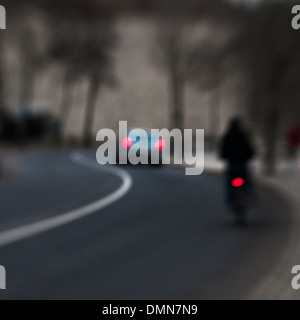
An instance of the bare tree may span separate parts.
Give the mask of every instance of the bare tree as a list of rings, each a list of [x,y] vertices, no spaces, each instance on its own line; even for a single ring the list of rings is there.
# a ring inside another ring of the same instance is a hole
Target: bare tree
[[[102,85],[113,83],[112,52],[116,39],[113,28],[113,20],[114,12],[107,2],[103,1],[89,0],[84,1],[78,0],[73,1],[67,0],[55,0],[55,6],[50,3],[48,5],[51,9],[50,22],[56,26],[53,30],[52,37],[51,58],[62,67],[63,73],[63,93],[60,108],[60,117],[64,123],[67,123],[72,106],[72,96],[74,86],[79,79],[88,79],[89,85],[87,101],[84,120],[84,143],[88,144],[91,140],[91,135],[98,93]]]
[[[210,92],[209,119],[209,126],[210,130],[209,139],[211,148],[215,148],[219,129],[221,124],[221,86],[228,72],[228,58],[230,50],[230,43],[229,38],[231,34],[231,30],[227,30],[223,33],[218,30],[224,31],[224,25],[219,25],[216,27],[208,23],[208,28],[210,31],[207,37],[197,42],[197,43],[188,54],[188,67],[187,75],[188,79],[193,85],[202,90]]]
[[[168,84],[171,110],[170,111],[170,126],[173,128],[183,129],[184,125],[184,101],[185,79],[185,67],[184,52],[183,27],[182,22],[178,19],[174,17],[169,17],[168,21],[160,22],[158,29],[157,40],[158,45],[161,51],[160,62],[163,65],[168,77]]]
[[[248,106],[251,119],[258,125],[257,128],[260,132],[264,142],[265,150],[264,156],[266,173],[271,174],[274,172],[276,164],[277,142],[279,140],[280,130],[284,119],[291,110],[291,102],[287,93],[291,90],[287,90],[286,83],[290,83],[290,87],[295,86],[291,84],[299,81],[298,78],[293,71],[299,64],[295,58],[300,52],[300,45],[298,37],[291,27],[291,21],[290,6],[283,2],[280,1],[276,2],[266,2],[249,11],[241,22],[239,44],[236,48],[236,52],[240,54],[239,58],[243,69],[248,80],[249,93]]]
[[[96,21],[96,22],[88,24],[88,31],[82,57],[82,64],[83,72],[89,82],[89,86],[85,114],[83,132],[83,140],[85,145],[89,145],[92,140],[92,134],[97,100],[100,89],[105,85],[112,86],[116,86],[116,80],[113,71],[113,66],[112,51],[114,48],[116,42],[116,38],[111,21]]]
[[[209,22],[215,16],[219,17],[225,13],[228,6],[222,0],[214,1],[208,1],[204,0],[198,1],[181,1],[176,0],[164,2],[159,8],[159,13],[157,16],[157,29],[155,41],[155,59],[160,69],[166,73],[168,81],[168,86],[170,101],[170,127],[183,129],[184,125],[184,102],[185,88],[188,81],[195,77],[195,70],[202,75],[204,68],[207,75],[208,68],[203,63],[199,63],[199,59],[203,61],[201,55],[206,54],[197,41],[198,34],[202,32],[197,27],[201,21],[205,19]],[[210,78],[209,81],[215,83],[219,81],[215,75],[218,71],[219,64],[210,63],[211,69],[209,73]]]
[[[64,19],[60,19],[56,16],[49,21],[52,25],[54,21],[54,28],[51,29],[51,36],[49,52],[49,59],[60,66],[62,70],[63,81],[62,84],[62,96],[58,112],[59,117],[66,126],[72,108],[73,92],[74,86],[80,77],[80,69],[81,63],[80,52],[82,49],[82,33],[79,32],[81,27],[82,22],[72,18],[71,16]]]
[[[4,96],[5,86],[5,81],[4,60],[3,55],[4,51],[5,39],[3,38],[1,39],[0,40],[0,102],[0,117],[1,119],[1,114],[6,108],[6,104]]]
[[[43,70],[46,65],[46,43],[44,16],[40,6],[34,1],[29,2],[27,7],[19,0],[12,0],[8,6],[10,14],[10,26],[7,30],[8,34],[8,39],[14,48],[18,52],[19,64],[19,106],[25,111],[32,103],[34,99],[34,95],[35,83],[39,73]]]

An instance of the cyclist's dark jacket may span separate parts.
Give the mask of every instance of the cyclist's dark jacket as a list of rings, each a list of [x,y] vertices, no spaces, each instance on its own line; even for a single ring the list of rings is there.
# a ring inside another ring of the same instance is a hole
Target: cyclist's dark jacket
[[[230,164],[244,164],[250,160],[254,155],[254,151],[250,143],[249,139],[247,135],[244,131],[240,129],[237,124],[231,126],[223,138],[221,142],[220,151],[220,157],[225,160]]]

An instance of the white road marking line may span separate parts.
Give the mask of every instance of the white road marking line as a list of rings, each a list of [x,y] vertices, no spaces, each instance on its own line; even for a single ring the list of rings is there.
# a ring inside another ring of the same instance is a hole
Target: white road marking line
[[[88,158],[76,153],[71,153],[71,160],[77,164],[110,173],[118,177],[122,180],[122,185],[115,191],[109,195],[97,201],[80,208],[70,211],[54,217],[6,231],[0,233],[0,248],[8,245],[31,237],[36,235],[67,224],[92,214],[110,205],[125,196],[131,188],[132,184],[132,178],[125,170],[115,167],[111,167],[103,169],[96,163],[95,163]]]

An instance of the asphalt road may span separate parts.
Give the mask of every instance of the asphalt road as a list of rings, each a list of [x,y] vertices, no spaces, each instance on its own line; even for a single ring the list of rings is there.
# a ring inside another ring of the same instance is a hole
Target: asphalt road
[[[0,264],[7,268],[7,290],[0,290],[0,299],[211,299],[245,299],[271,273],[283,254],[289,237],[291,221],[284,202],[269,190],[259,190],[260,204],[249,213],[248,226],[237,227],[224,208],[222,180],[218,177],[202,176],[185,176],[184,172],[170,168],[132,167],[122,167],[132,179],[132,186],[122,197],[111,204],[82,218],[8,244],[1,246],[1,236],[5,231],[51,219],[109,196],[121,187],[122,180],[105,167],[98,171],[92,153],[87,154],[96,167],[85,166],[70,160],[70,153],[45,153],[22,156],[17,159],[21,170],[17,177],[9,181],[0,183]]]

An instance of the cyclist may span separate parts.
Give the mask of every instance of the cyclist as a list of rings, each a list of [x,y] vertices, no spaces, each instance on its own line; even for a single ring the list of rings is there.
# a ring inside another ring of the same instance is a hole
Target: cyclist
[[[230,121],[229,126],[221,141],[220,150],[220,157],[227,162],[226,169],[226,201],[230,209],[234,209],[234,198],[233,189],[231,185],[232,181],[232,178],[236,172],[242,172],[245,182],[244,189],[246,192],[247,196],[252,197],[253,195],[253,187],[251,179],[249,173],[249,161],[253,158],[254,154],[254,150],[250,142],[249,136],[243,128],[241,121],[237,116]]]

